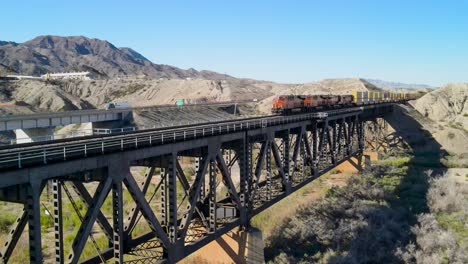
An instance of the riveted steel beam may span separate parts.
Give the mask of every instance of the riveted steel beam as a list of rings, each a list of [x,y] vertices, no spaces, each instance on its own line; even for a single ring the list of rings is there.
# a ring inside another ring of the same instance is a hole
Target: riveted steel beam
[[[68,257],[68,263],[77,263],[80,257],[86,243],[87,239],[90,234],[93,225],[96,219],[101,207],[111,188],[112,181],[112,177],[107,177],[107,179],[99,183],[93,198],[92,202],[85,215],[81,224],[78,232],[72,244],[72,250]]]
[[[190,190],[189,195],[189,203],[187,207],[188,212],[183,215],[179,229],[179,235],[182,239],[186,236],[189,226],[191,220],[195,209],[197,205],[197,201],[199,201],[200,191],[199,191],[202,184],[205,180],[205,176],[209,161],[211,157],[208,155],[203,156],[205,157],[200,158],[201,163],[195,177],[195,180]]]
[[[63,223],[62,200],[62,195],[61,184],[58,179],[52,180],[53,198],[53,216],[54,220],[55,254],[55,262],[58,264],[64,263],[64,255],[63,232]]]
[[[112,185],[112,192],[113,214],[113,239],[114,263],[118,264],[123,263],[124,247],[123,224],[123,202],[122,183],[120,179],[114,179]]]
[[[41,212],[40,205],[40,198],[42,187],[40,182],[33,182],[27,186],[27,196],[26,209],[28,217],[29,237],[29,245],[30,263],[42,263],[43,261],[41,235],[40,212]]]
[[[17,218],[15,222],[11,228],[7,238],[0,252],[0,262],[4,263],[8,263],[9,258],[10,258],[13,251],[25,228],[25,227],[28,222],[28,216],[26,208],[23,208],[23,210],[19,217]]]
[[[141,213],[148,223],[154,234],[161,242],[165,248],[170,248],[170,241],[166,233],[157,219],[154,213],[145,198],[144,195],[131,175],[127,174],[124,179],[124,183],[133,199],[138,205],[141,209]]]
[[[87,207],[89,209],[93,203],[93,199],[88,191],[82,182],[75,181],[71,181],[71,184],[74,190],[77,194],[78,196],[83,202]],[[112,228],[107,219],[101,211],[102,210],[99,210],[97,216],[96,221],[98,225],[104,233],[111,243],[112,239],[112,232],[113,234]]]
[[[210,159],[209,174],[209,232],[212,233],[216,232],[217,226],[217,196],[216,198],[217,192],[216,193],[217,185],[216,164],[216,163],[214,159]]]
[[[125,235],[129,236],[131,232],[135,226],[140,210],[140,209],[136,203],[135,205],[131,210],[131,214],[128,218],[128,221],[124,228]],[[145,178],[143,182],[141,182],[141,189],[143,194],[146,194],[150,185],[152,179],[155,172],[156,166],[152,166],[148,168],[147,169],[145,173]]]
[[[243,210],[242,205],[237,192],[236,191],[234,184],[232,180],[231,174],[225,162],[222,157],[221,153],[218,153],[218,155],[216,155],[216,160],[217,164],[222,176],[223,180],[223,181],[228,189],[229,194],[231,198],[234,202],[239,210]]]
[[[177,239],[177,230],[178,228],[177,221],[177,170],[176,165],[177,155],[178,154],[174,153],[172,155],[168,155],[167,159],[168,165],[168,200],[169,204],[168,211],[168,236],[171,243],[175,243]]]

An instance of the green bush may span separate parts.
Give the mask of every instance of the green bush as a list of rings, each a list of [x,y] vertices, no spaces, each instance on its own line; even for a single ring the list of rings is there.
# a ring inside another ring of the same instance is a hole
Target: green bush
[[[398,176],[386,175],[381,178],[380,178],[379,182],[385,190],[389,191],[394,192],[399,185],[401,184],[402,176]]]
[[[54,223],[53,216],[49,215],[44,214],[46,213],[41,213],[40,220],[41,224],[41,228],[44,230],[46,230],[46,229],[54,226]]]
[[[439,213],[436,215],[436,219],[439,225],[444,228],[446,229],[450,229],[452,231],[456,234],[459,241],[463,241],[468,244],[468,228],[465,223],[466,222],[465,215],[461,213],[447,213],[443,212],[445,213]]]
[[[410,161],[410,157],[389,157],[389,158],[382,160],[377,161],[376,163],[377,165],[390,166],[399,168],[407,165]]]

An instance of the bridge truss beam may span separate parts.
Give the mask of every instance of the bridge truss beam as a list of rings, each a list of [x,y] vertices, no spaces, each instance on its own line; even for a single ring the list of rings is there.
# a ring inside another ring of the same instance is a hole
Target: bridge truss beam
[[[94,169],[62,175],[25,186],[27,195],[24,201],[25,209],[14,226],[7,243],[0,252],[0,259],[7,263],[27,222],[29,226],[30,258],[31,263],[42,262],[39,199],[43,187],[50,179],[53,187],[54,222],[56,263],[99,263],[113,259],[113,263],[154,263],[158,261],[177,262],[236,226],[247,227],[252,217],[344,161],[363,156],[366,121],[375,119],[364,119],[359,112],[342,115],[238,132],[226,137],[216,136],[171,148],[163,153],[140,159],[130,155],[113,155],[109,162],[100,164]],[[81,222],[72,244],[68,248],[63,245],[63,226],[70,214],[78,214]],[[85,206],[65,213],[62,196],[62,188],[72,204],[77,196]],[[94,249],[96,256],[83,255],[84,247]],[[70,195],[67,186],[71,186],[77,195]],[[94,231],[98,226],[102,233],[98,234]],[[106,244],[95,242],[104,239]],[[146,173],[138,174],[143,168]]]

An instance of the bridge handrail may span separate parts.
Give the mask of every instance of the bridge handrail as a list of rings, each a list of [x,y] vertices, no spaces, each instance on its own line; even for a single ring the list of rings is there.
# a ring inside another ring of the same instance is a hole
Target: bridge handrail
[[[27,161],[34,160],[42,160],[38,163],[46,164],[51,159],[55,160],[59,159],[66,160],[72,157],[80,156],[85,157],[99,153],[103,154],[116,151],[116,149],[125,150],[132,148],[137,148],[143,145],[147,146],[149,145],[164,144],[168,142],[175,142],[183,140],[216,135],[244,130],[248,130],[262,127],[289,123],[323,116],[323,114],[317,113],[310,113],[305,115],[285,116],[276,116],[265,119],[258,119],[243,121],[230,121],[218,124],[196,126],[185,129],[170,129],[161,131],[119,135],[107,138],[95,138],[82,142],[46,147],[37,147],[22,150],[20,147],[17,151],[11,151],[4,153],[0,153],[0,166],[10,163],[16,163],[18,168],[22,168]]]
[[[142,146],[151,146],[159,144],[171,143],[191,139],[209,136],[219,135],[225,133],[247,130],[301,121],[311,119],[319,119],[340,113],[361,112],[366,108],[361,106],[347,109],[339,109],[323,112],[310,113],[287,116],[271,116],[267,118],[263,117],[240,120],[231,120],[217,124],[188,126],[186,129],[179,128],[175,128],[159,131],[139,131],[107,137],[101,137],[75,141],[68,143],[53,145],[55,143],[46,143],[28,148],[22,149],[21,147],[2,153],[0,148],[0,168],[10,164],[9,168],[23,168],[30,161],[36,160],[35,165],[46,164],[51,161],[64,160],[77,157],[86,157],[89,155],[106,154],[120,149],[121,151],[138,148]],[[11,167],[11,163],[17,164]]]

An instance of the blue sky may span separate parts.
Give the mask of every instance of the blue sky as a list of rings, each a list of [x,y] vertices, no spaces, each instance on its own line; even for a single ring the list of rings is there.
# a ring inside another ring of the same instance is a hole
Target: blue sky
[[[439,85],[450,82],[468,82],[468,1],[462,0],[432,1],[370,0],[366,1],[338,0],[321,1],[213,0],[119,1],[92,1],[88,0],[74,1],[26,1],[3,1],[2,8],[0,39],[23,42],[38,35],[82,35],[107,40],[119,47],[131,47],[156,63],[167,64],[183,68],[206,69],[241,77],[287,82],[308,82],[326,78],[355,77],[376,78],[393,81]]]

